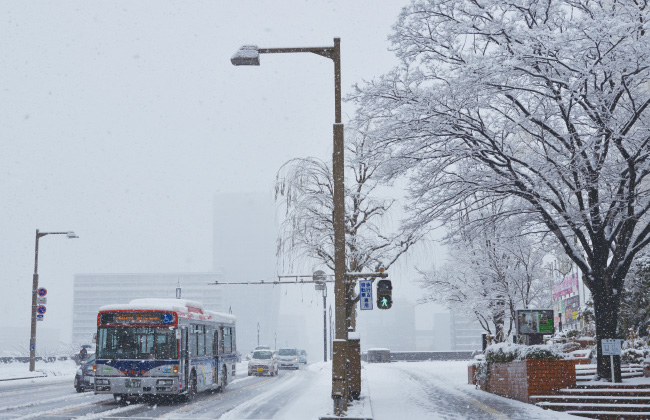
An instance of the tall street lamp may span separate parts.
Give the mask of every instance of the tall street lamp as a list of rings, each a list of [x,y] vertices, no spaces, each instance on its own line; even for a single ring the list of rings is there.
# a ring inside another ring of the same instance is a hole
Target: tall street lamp
[[[37,307],[38,275],[38,265],[39,243],[40,238],[47,235],[65,235],[70,239],[79,237],[72,231],[64,232],[40,232],[37,228],[35,239],[35,259],[33,279],[32,294],[31,317],[30,349],[29,371],[33,372],[35,369],[36,341],[36,324],[37,320],[36,315]]]
[[[253,45],[242,46],[231,58],[231,64],[236,65],[260,65],[259,54],[276,53],[312,53],[334,60],[335,116],[335,122],[333,126],[333,212],[335,284],[334,292],[335,296],[335,326],[336,336],[332,370],[332,397],[334,401],[334,410],[338,415],[347,410],[347,383],[346,362],[347,358],[345,349],[347,345],[345,274],[345,235],[344,176],[344,127],[341,120],[341,71],[340,38],[334,38],[334,45],[330,47],[265,48],[259,48]]]

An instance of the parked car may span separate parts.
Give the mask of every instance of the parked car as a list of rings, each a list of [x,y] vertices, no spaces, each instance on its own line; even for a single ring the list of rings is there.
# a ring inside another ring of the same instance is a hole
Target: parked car
[[[288,368],[299,369],[299,363],[298,350],[295,348],[280,348],[278,352],[278,362],[280,368]]]
[[[271,350],[258,350],[253,352],[251,359],[248,364],[248,376],[257,375],[267,375],[274,376],[278,374],[278,359],[273,354]]]
[[[94,390],[94,375],[93,366],[95,363],[95,353],[88,353],[83,361],[82,360],[79,368],[76,373],[74,381],[74,387],[77,392],[82,392],[86,390]]]
[[[305,350],[298,350],[298,354],[299,360],[300,363],[307,364],[308,362],[307,358],[307,354]]]

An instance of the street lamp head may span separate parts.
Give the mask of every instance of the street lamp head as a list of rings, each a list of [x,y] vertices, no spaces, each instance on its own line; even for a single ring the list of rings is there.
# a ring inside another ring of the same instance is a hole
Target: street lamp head
[[[75,238],[79,238],[80,237],[76,235],[73,231],[70,231],[66,233],[67,238],[71,239]]]
[[[231,63],[236,66],[243,65],[251,65],[258,66],[260,65],[259,54],[259,50],[257,46],[253,45],[243,45],[231,58]]]

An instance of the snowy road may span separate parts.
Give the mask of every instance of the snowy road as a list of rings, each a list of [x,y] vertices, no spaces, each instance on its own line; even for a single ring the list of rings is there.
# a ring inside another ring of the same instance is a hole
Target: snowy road
[[[114,402],[112,396],[102,395],[95,395],[91,392],[77,394],[73,388],[71,378],[67,377],[45,383],[36,379],[30,382],[20,381],[14,384],[5,384],[0,390],[0,419],[39,419],[44,418],[56,420],[81,418],[86,419],[108,419],[127,418],[150,419],[166,418],[173,419],[210,419],[221,418],[235,408],[239,410],[255,399],[255,405],[246,410],[246,416],[236,418],[270,418],[288,403],[275,393],[274,397],[264,401],[260,400],[260,395],[278,388],[284,389],[290,396],[292,389],[303,381],[293,379],[294,375],[302,376],[304,380],[310,374],[302,375],[298,372],[281,371],[279,377],[245,377],[237,379],[229,384],[225,393],[201,393],[191,404],[177,403],[168,403],[138,402],[123,406]]]
[[[315,420],[320,416],[331,414],[331,363],[318,362],[302,367],[297,371],[280,371],[279,377],[255,377],[241,376],[227,386],[225,393],[200,393],[192,403],[166,403],[138,402],[123,406],[114,402],[112,396],[95,395],[91,392],[77,394],[73,388],[73,375],[0,382],[0,419],[110,419],[135,418],[143,420],[154,419],[210,419],[231,420],[248,419]],[[505,419],[547,420],[554,419],[578,419],[563,413],[552,412],[527,404],[482,392],[467,384],[467,361],[434,362],[401,362],[386,364],[363,364],[364,398],[369,395],[370,405],[358,403],[351,410],[363,408],[365,414],[373,416],[374,420]],[[241,375],[247,375],[243,364],[237,368]]]

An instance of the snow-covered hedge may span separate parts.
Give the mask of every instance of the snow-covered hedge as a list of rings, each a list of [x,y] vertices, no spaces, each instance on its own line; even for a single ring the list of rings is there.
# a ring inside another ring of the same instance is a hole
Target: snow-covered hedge
[[[556,360],[563,359],[565,355],[555,346],[543,345],[535,345],[529,346],[510,343],[499,343],[487,347],[485,354],[485,359],[487,363],[500,362],[509,362],[515,360],[545,359],[550,360]]]
[[[650,357],[650,348],[646,347],[638,349],[628,348],[622,350],[621,359],[621,363],[639,364],[643,362],[646,358]]]

